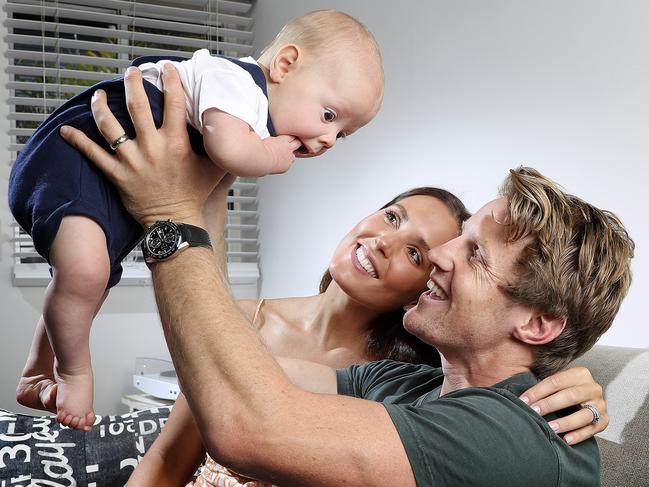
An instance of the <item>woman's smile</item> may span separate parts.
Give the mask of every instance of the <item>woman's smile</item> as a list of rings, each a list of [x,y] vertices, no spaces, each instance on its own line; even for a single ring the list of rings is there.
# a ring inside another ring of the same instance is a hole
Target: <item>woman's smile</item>
[[[361,271],[367,274],[376,279],[378,279],[378,274],[375,267],[373,258],[365,246],[361,244],[356,248],[355,252],[352,252],[352,260],[356,268]]]

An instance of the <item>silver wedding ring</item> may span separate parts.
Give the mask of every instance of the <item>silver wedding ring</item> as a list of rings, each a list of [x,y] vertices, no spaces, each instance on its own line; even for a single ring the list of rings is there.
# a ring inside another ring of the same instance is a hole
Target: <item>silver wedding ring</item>
[[[580,406],[584,409],[588,409],[593,415],[593,419],[592,424],[597,424],[600,422],[601,418],[601,414],[596,406],[592,404],[583,404]]]
[[[128,140],[130,140],[130,138],[124,133],[119,137],[117,138],[110,144],[110,148],[114,151],[122,144]]]

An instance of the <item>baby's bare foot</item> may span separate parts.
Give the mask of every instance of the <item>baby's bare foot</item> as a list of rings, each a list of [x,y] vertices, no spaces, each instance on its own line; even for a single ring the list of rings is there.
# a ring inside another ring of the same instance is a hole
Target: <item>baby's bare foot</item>
[[[21,377],[16,389],[16,399],[18,403],[28,407],[52,412],[56,412],[57,385],[53,378],[44,374],[40,374],[32,376],[25,376]]]
[[[57,384],[56,407],[57,414],[56,418],[59,423],[65,426],[79,430],[90,431],[91,427],[94,423],[95,417],[92,406],[93,398],[93,376],[91,368],[72,374],[67,374],[57,371],[55,375]]]

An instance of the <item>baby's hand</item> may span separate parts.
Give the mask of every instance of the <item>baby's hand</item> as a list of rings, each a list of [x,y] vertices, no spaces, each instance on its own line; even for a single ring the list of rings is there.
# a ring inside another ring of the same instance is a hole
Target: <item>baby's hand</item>
[[[287,135],[281,135],[274,137],[268,137],[262,141],[271,160],[269,174],[278,174],[285,173],[291,166],[295,158],[294,152],[301,146],[301,142],[295,137]]]

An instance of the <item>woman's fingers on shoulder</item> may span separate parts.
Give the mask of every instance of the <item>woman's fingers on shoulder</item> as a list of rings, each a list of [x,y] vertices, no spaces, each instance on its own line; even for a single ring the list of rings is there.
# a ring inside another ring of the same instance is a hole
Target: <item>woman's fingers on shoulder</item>
[[[564,433],[564,440],[569,444],[573,445],[581,442],[603,431],[609,425],[609,416],[604,410],[598,423],[593,422],[594,417],[592,412],[588,409],[582,408],[572,414],[550,421],[549,426],[558,434]]]
[[[525,392],[521,397],[533,409],[542,416],[568,408],[585,404],[592,404],[599,410],[601,418],[597,424],[593,423],[594,417],[593,413],[590,409],[581,408],[570,414],[550,421],[549,425],[557,433],[565,433],[564,439],[570,444],[575,444],[583,441],[602,431],[607,427],[609,420],[606,404],[603,397],[603,389],[601,385],[595,382],[589,370],[582,367],[575,367],[546,378]]]
[[[529,406],[539,414],[543,416],[573,406],[579,405],[585,402],[589,402],[595,395],[592,384],[584,384],[562,389],[534,402],[530,402]]]
[[[558,392],[575,386],[589,383],[598,385],[593,379],[589,370],[584,367],[574,367],[569,369],[562,371],[545,378],[526,391],[521,395],[521,399],[525,402],[531,405]]]

